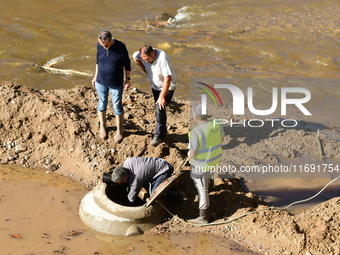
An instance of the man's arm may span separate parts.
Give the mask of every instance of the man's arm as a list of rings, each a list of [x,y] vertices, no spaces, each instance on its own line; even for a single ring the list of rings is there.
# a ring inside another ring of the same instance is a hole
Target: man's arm
[[[189,136],[189,146],[188,144],[189,150],[187,154],[188,159],[192,159],[196,157],[197,156],[198,146],[199,145],[198,138],[195,132],[194,131],[190,131]]]
[[[145,67],[142,61],[134,58],[134,60],[138,67],[146,74],[147,74]]]
[[[96,68],[94,78],[92,80],[92,85],[95,86],[96,78],[97,80],[98,68],[98,64],[96,64]]]
[[[158,99],[156,103],[158,103],[160,109],[165,109],[166,105],[165,97],[167,94],[172,80],[172,76],[171,75],[164,78],[164,80],[163,87]]]
[[[139,192],[138,190],[137,183],[135,182],[130,185],[130,190],[127,197],[128,197],[128,200],[130,204],[136,203],[135,202],[135,201]]]
[[[197,154],[197,150],[189,149],[187,157],[189,158],[187,159],[190,159],[195,158]]]
[[[129,78],[128,80],[128,76],[130,79],[131,75],[130,77],[131,74],[131,71],[125,70],[125,79],[126,77],[124,84],[124,90],[128,90],[131,86],[131,83]]]

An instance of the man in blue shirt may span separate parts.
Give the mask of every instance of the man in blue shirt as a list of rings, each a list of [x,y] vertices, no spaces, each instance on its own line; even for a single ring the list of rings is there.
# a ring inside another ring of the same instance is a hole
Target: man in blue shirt
[[[98,94],[99,99],[97,108],[100,125],[99,134],[100,138],[107,139],[106,122],[106,113],[108,101],[108,95],[111,91],[112,97],[113,108],[116,116],[117,131],[113,141],[121,142],[123,138],[123,117],[124,112],[122,104],[122,99],[123,89],[126,90],[131,86],[130,81],[131,63],[127,49],[124,43],[113,38],[111,33],[108,31],[101,31],[98,36],[96,67],[95,75],[92,81],[93,86],[95,86]],[[124,70],[125,72],[125,81],[124,78]]]

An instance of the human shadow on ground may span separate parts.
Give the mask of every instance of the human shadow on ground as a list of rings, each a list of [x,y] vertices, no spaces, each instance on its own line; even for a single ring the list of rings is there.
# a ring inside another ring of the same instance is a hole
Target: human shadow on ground
[[[266,204],[255,196],[249,196],[242,184],[241,180],[237,179],[221,179],[219,183],[214,185],[213,179],[211,179],[209,187],[210,211],[211,221],[223,219],[232,215],[238,210],[242,208],[251,208],[249,209],[257,208],[259,204]],[[168,203],[169,209],[172,213],[185,220],[196,218],[199,213],[197,195],[197,191],[193,182],[190,176],[190,171],[188,170],[182,174],[174,185],[174,189],[185,193],[185,201],[184,205],[180,206],[176,203]]]

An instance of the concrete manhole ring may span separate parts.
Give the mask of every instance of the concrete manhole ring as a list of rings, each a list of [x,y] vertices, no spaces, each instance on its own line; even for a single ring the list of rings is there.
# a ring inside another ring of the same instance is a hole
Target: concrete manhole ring
[[[164,218],[166,213],[162,207],[158,204],[152,205],[148,207],[144,205],[138,206],[124,206],[114,202],[106,195],[107,186],[104,182],[100,182],[96,187],[85,195],[81,201],[79,211],[79,215],[81,219],[86,225],[95,230],[102,233],[114,235],[124,235],[128,236],[141,234],[145,231],[150,229],[161,222]]]

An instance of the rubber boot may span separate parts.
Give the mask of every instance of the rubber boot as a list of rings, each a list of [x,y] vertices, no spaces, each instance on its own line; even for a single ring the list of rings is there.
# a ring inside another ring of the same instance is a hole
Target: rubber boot
[[[106,111],[101,111],[103,112],[98,111],[99,125],[100,125],[99,130],[99,137],[103,139],[107,139],[106,122]]]
[[[209,210],[207,209],[201,209],[200,208],[199,213],[200,216],[194,219],[188,221],[191,223],[194,224],[205,224],[209,223]]]
[[[124,132],[123,129],[124,115],[122,114],[120,115],[116,115],[116,119],[117,131],[115,136],[114,137],[114,141],[120,143],[123,139]]]

